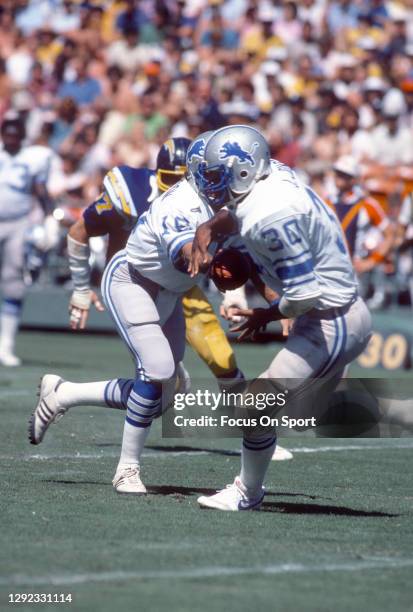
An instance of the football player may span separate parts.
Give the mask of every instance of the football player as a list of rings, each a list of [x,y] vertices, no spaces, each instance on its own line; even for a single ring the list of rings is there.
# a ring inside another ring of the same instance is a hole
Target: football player
[[[101,311],[103,307],[97,295],[90,287],[89,237],[108,235],[107,261],[117,252],[124,248],[131,231],[142,213],[146,211],[157,196],[166,191],[184,176],[186,169],[186,154],[191,141],[185,138],[170,138],[162,145],[157,157],[156,171],[145,168],[132,168],[128,166],[115,167],[105,177],[103,183],[104,191],[96,201],[85,209],[82,217],[70,228],[68,236],[68,254],[74,289],[69,306],[71,329],[84,329],[91,304]],[[187,341],[204,361],[218,379],[233,378],[239,375],[233,351],[219,322],[211,306],[201,289],[196,286],[189,290],[183,299]]]
[[[51,152],[46,146],[24,146],[25,126],[18,114],[11,111],[4,118],[0,129],[2,144],[0,152],[0,218],[1,282],[2,302],[0,314],[0,364],[7,367],[20,366],[21,360],[15,354],[15,342],[20,320],[25,291],[24,274],[24,247],[26,233],[30,226],[29,215],[33,205],[33,197],[37,198],[45,214],[44,226],[45,230],[43,246],[45,251],[55,246],[58,236],[57,224],[52,215],[54,205],[46,187],[48,177]]]
[[[185,326],[180,298],[197,283],[186,271],[191,249],[191,242],[198,224],[209,219],[214,213],[199,196],[187,180],[181,180],[155,200],[147,211],[142,213],[130,236],[125,249],[115,254],[105,270],[101,286],[103,299],[115,322],[119,333],[129,348],[134,359],[136,371],[135,379],[117,379],[82,384],[65,381],[54,375],[45,375],[41,381],[39,402],[30,422],[30,438],[33,443],[39,443],[51,422],[74,405],[96,405],[124,409],[126,413],[120,460],[113,481],[114,488],[119,493],[140,495],[147,491],[140,477],[140,459],[152,421],[162,410],[168,400],[166,396],[168,382],[174,384],[177,367],[183,357],[185,342]]]
[[[371,334],[371,320],[367,307],[357,293],[357,283],[340,224],[336,216],[311,188],[303,184],[292,169],[271,159],[268,143],[258,130],[248,126],[236,125],[217,130],[207,142],[195,178],[198,191],[216,212],[215,216],[197,229],[189,271],[196,277],[202,265],[207,265],[209,258],[207,247],[217,234],[238,232],[257,266],[261,277],[280,297],[267,308],[251,309],[235,309],[234,314],[247,318],[234,329],[247,336],[273,320],[295,319],[295,323],[284,348],[275,357],[261,377],[272,380],[270,385],[277,387],[277,380],[283,380],[282,388],[304,398],[313,381],[320,381],[332,392],[339,380],[345,366],[364,350]],[[276,443],[275,431],[244,431],[240,473],[231,485],[212,496],[202,496],[197,500],[202,507],[231,511],[259,509],[264,497],[263,481]]]

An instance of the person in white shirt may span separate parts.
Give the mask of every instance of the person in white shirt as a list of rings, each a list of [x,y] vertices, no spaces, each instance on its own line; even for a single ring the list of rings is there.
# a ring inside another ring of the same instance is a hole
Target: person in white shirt
[[[45,231],[43,249],[48,250],[56,244],[58,237],[57,223],[52,216],[54,205],[46,186],[52,154],[49,148],[36,145],[24,146],[25,126],[16,112],[10,111],[4,118],[1,127],[2,148],[0,150],[0,217],[1,279],[2,301],[0,317],[0,365],[11,367],[21,365],[21,359],[15,355],[15,344],[25,295],[24,270],[24,249],[25,241],[30,224],[29,216],[32,210],[34,197],[38,200],[45,214]]]
[[[205,265],[209,258],[206,248],[218,233],[238,232],[253,260],[263,281],[281,296],[268,309],[235,309],[234,314],[245,317],[246,321],[234,328],[246,336],[273,320],[296,319],[285,346],[275,357],[261,377],[270,380],[278,388],[277,382],[281,381],[281,388],[291,390],[296,397],[305,397],[315,379],[330,392],[337,386],[346,365],[362,352],[368,343],[371,331],[370,315],[364,301],[357,295],[357,282],[338,218],[311,188],[302,183],[289,167],[271,160],[268,144],[259,131],[250,126],[229,126],[216,131],[207,142],[201,163],[195,176],[198,192],[218,212],[213,219],[197,228],[190,268],[193,275],[198,273],[200,264]],[[276,443],[274,431],[252,430],[247,428],[244,432],[240,474],[232,485],[212,496],[201,496],[198,500],[200,506],[231,511],[259,509],[264,497],[263,481]]]

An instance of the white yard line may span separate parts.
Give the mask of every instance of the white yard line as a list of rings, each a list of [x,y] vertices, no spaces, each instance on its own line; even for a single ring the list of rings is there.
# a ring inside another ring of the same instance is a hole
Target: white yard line
[[[305,574],[331,572],[355,572],[379,569],[384,570],[395,570],[413,567],[413,558],[369,558],[364,560],[356,560],[337,563],[337,562],[318,564],[289,563],[273,565],[261,565],[246,567],[212,566],[174,570],[122,571],[87,573],[59,574],[43,576],[27,576],[19,574],[8,576],[0,576],[0,586],[15,587],[44,585],[61,586],[70,586],[79,584],[113,582],[134,580],[135,581],[156,580],[217,578],[231,576],[253,575],[260,576],[268,576],[280,574]]]
[[[79,459],[86,460],[107,459],[119,457],[120,447],[118,452],[92,453],[74,453],[46,455],[40,454],[19,456],[9,455],[0,455],[0,461],[4,460],[23,461],[29,461],[36,460],[40,461],[61,460],[72,460]],[[173,457],[184,455],[188,456],[201,455],[206,455],[210,453],[207,451],[184,451],[164,452],[151,452],[143,453],[142,457],[155,458],[167,458],[167,456],[175,456]]]
[[[343,446],[330,446],[308,447],[298,447],[294,448],[288,447],[288,450],[294,453],[308,453],[331,452],[340,452],[348,450],[375,450],[398,449],[413,449],[413,440],[411,441],[405,441],[392,444],[386,444],[382,445],[378,444],[351,444]]]
[[[377,444],[355,444],[331,446],[305,447],[290,447],[287,449],[296,454],[336,452],[342,452],[358,450],[364,451],[377,450],[394,450],[413,449],[413,440],[406,440],[383,445]],[[16,455],[0,455],[0,460],[32,461],[33,460],[43,461],[52,460],[73,460],[77,459],[84,460],[93,460],[118,457],[119,452],[86,453],[75,452],[71,453],[52,454]],[[165,459],[170,457],[208,455],[209,454],[219,454],[216,449],[206,450],[169,451],[167,446],[164,451],[144,452],[143,456],[148,458]],[[230,451],[235,453],[238,451]]]

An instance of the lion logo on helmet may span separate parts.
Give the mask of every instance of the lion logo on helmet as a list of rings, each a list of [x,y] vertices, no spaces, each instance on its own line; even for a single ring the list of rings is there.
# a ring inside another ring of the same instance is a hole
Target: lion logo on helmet
[[[220,149],[219,154],[219,159],[223,160],[227,159],[231,157],[236,157],[240,163],[249,163],[253,166],[255,166],[255,161],[253,157],[253,154],[259,145],[259,143],[255,142],[253,143],[250,151],[245,150],[240,146],[238,142],[230,142],[228,141],[223,144]]]
[[[187,155],[187,159],[188,163],[191,163],[194,157],[198,157],[202,158],[205,148],[205,140],[203,139],[198,139],[200,140],[195,140],[189,148],[188,151]]]

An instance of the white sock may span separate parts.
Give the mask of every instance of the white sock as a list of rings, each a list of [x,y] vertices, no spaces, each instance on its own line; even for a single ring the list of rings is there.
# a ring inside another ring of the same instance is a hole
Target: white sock
[[[276,435],[266,434],[258,438],[244,438],[242,447],[241,458],[241,468],[240,479],[252,498],[260,494],[263,484],[266,472],[270,463],[276,444]]]
[[[161,406],[161,391],[159,384],[138,380],[136,380],[128,398],[121,453],[119,464],[139,464],[140,460],[153,418],[159,413]]]
[[[15,346],[15,342],[20,320],[20,311],[17,315],[17,313],[6,312],[2,311],[0,318],[0,351],[7,353],[14,353]]]
[[[57,398],[60,405],[65,408],[70,408],[75,406],[84,405],[88,406],[92,405],[99,406],[108,406],[105,395],[105,391],[110,381],[100,381],[88,383],[74,383],[66,381],[57,388]]]
[[[134,383],[134,379],[123,379],[120,378],[107,381],[100,381],[88,383],[76,383],[65,381],[59,385],[56,393],[59,404],[65,408],[71,408],[77,406],[88,406],[93,405],[126,410],[128,398]]]
[[[129,424],[129,422],[125,420],[122,443],[121,455],[119,461],[119,465],[130,464],[139,464],[141,455],[143,451],[146,440],[150,431],[150,427],[143,428],[139,428]]]

